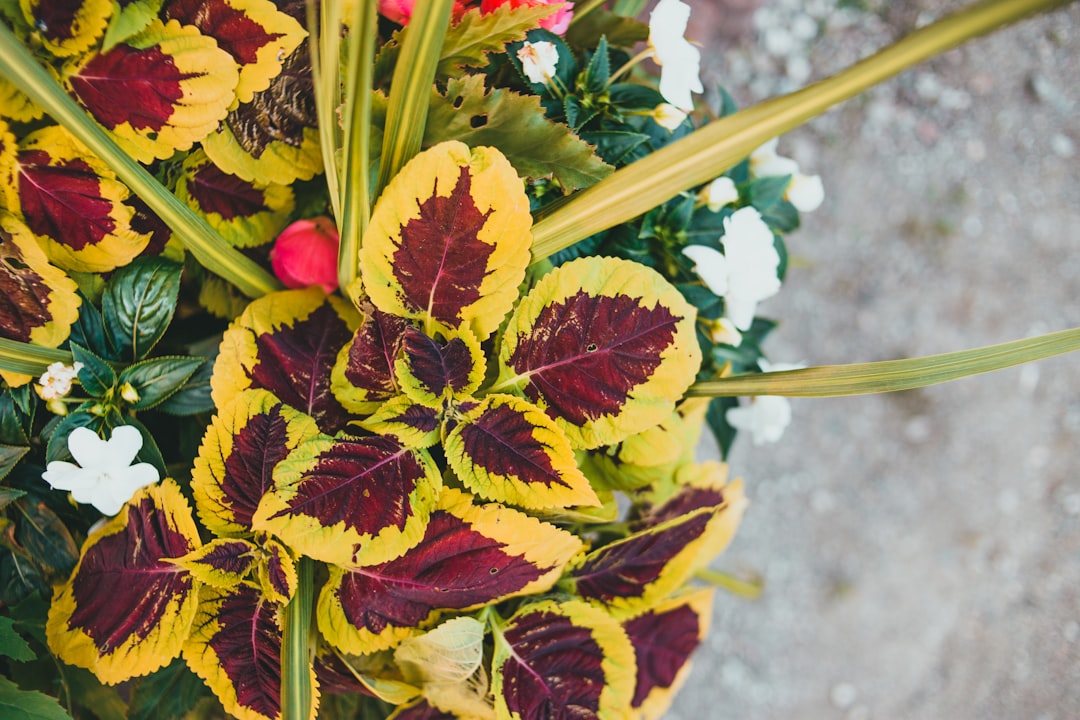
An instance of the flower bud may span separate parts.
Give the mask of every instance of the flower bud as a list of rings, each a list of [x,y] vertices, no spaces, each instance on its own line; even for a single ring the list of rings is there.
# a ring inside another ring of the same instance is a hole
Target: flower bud
[[[275,274],[287,288],[300,288],[319,285],[329,294],[338,287],[338,252],[339,236],[333,221],[326,216],[293,222],[278,237],[270,254],[271,263]]]
[[[134,403],[140,401],[140,396],[137,390],[130,382],[125,382],[120,388],[120,395],[127,403]]]

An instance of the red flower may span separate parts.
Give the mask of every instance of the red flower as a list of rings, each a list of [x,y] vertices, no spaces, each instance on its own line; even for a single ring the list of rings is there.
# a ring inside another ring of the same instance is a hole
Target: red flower
[[[573,7],[571,3],[560,0],[481,0],[481,12],[486,14],[505,4],[509,4],[512,8],[525,7],[535,7],[545,5],[560,5],[561,7],[551,15],[546,17],[540,21],[540,26],[558,35],[563,35],[568,28],[573,15]]]
[[[325,216],[293,222],[278,237],[270,254],[270,259],[274,272],[286,287],[297,288],[319,285],[329,294],[339,286],[337,268],[339,236],[333,221]]]

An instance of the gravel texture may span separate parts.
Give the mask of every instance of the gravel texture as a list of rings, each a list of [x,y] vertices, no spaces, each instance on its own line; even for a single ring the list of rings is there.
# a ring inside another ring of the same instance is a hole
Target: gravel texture
[[[924,390],[860,398],[793,400],[793,422],[780,444],[757,446],[742,435],[729,461],[733,475],[745,477],[751,503],[734,543],[716,563],[717,569],[764,578],[765,593],[757,602],[718,593],[711,632],[668,719],[755,720],[772,718],[1070,720],[1080,713],[1080,353]],[[772,361],[829,364],[916,356],[986,345],[1080,325],[1080,3],[979,40],[904,74],[783,138],[779,149],[825,179],[827,200],[789,240],[793,265],[780,295],[764,302],[758,311],[784,321],[765,346]],[[832,73],[962,2],[931,1],[867,2],[766,0],[738,44],[710,25],[725,8],[705,8],[693,30],[706,47],[707,86],[726,85],[744,105]]]

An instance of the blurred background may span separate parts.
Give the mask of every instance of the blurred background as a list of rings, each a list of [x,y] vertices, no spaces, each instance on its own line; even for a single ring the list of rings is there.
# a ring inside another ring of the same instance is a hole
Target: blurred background
[[[733,545],[715,564],[721,570],[764,579],[764,595],[754,602],[718,592],[711,633],[695,657],[694,673],[667,718],[756,720],[775,718],[1069,720],[1080,715],[1080,354],[922,390],[863,398],[793,400],[793,421],[781,443],[757,446],[741,435],[729,459],[732,476],[744,476],[751,503]],[[759,313],[782,321],[765,346],[771,361],[817,365],[917,356],[981,346],[1080,325],[1080,3],[981,39],[904,74],[781,139],[779,150],[825,180],[827,200],[787,241],[793,262],[781,293],[759,305]],[[725,86],[743,106],[825,77],[963,3],[958,0],[697,0],[689,37],[702,42],[705,87]]]

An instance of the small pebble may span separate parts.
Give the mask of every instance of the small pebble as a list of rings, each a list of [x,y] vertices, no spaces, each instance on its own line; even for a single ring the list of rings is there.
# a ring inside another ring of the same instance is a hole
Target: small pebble
[[[1052,151],[1059,157],[1066,159],[1072,158],[1076,153],[1075,143],[1068,136],[1058,133],[1051,137],[1050,144]]]
[[[852,706],[857,698],[857,691],[855,687],[849,683],[843,682],[834,686],[830,691],[829,696],[830,700],[835,707],[842,709]]]

